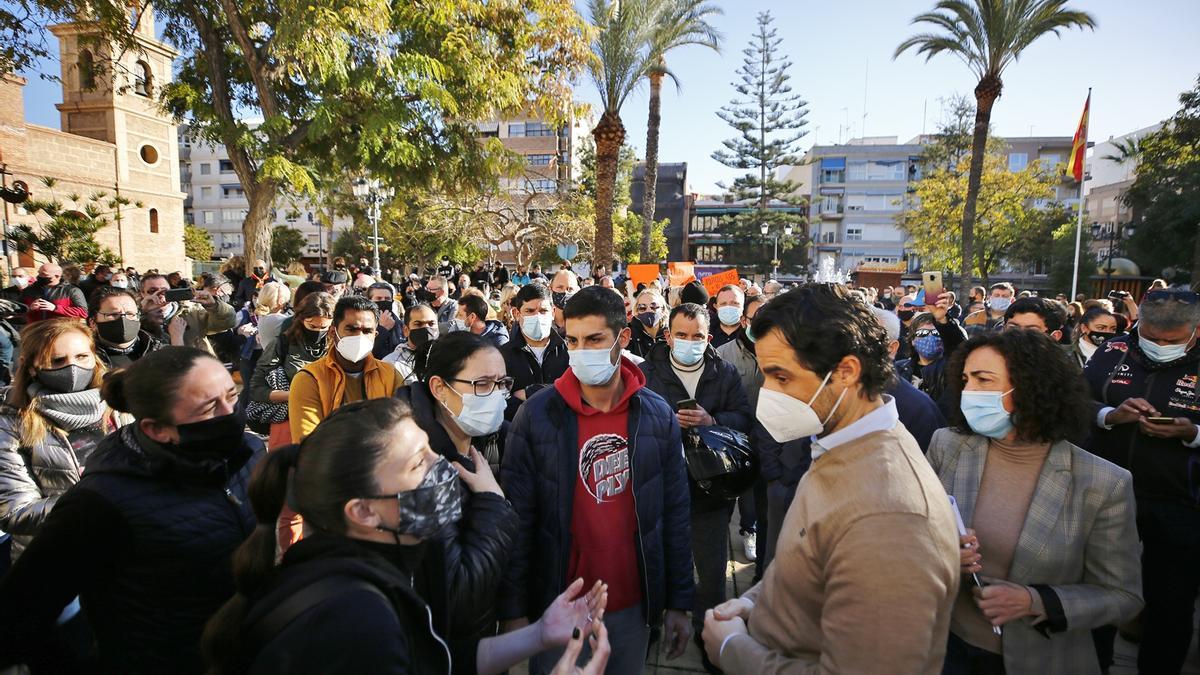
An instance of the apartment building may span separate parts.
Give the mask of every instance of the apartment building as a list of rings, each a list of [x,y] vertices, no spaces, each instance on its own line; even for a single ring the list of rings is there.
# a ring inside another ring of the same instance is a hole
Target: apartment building
[[[1089,249],[1094,260],[1101,262],[1107,257],[1109,249],[1109,237],[1114,237],[1113,248],[1119,255],[1124,239],[1124,226],[1138,220],[1137,214],[1123,203],[1125,194],[1136,178],[1137,170],[1136,161],[1119,161],[1113,158],[1121,157],[1120,146],[1133,142],[1163,127],[1160,123],[1098,143],[1092,148],[1087,164],[1087,175],[1085,185],[1085,227],[1098,224],[1101,237],[1092,240]]]
[[[244,254],[242,226],[248,211],[248,201],[224,146],[216,146],[192,139],[186,127],[181,127],[178,136],[181,188],[187,195],[184,202],[184,222],[204,228],[210,233],[214,246],[214,257],[221,259]],[[307,241],[303,256],[306,262],[316,262],[325,256],[332,247],[328,232],[321,228],[316,206],[305,199],[283,193],[278,197],[273,212],[273,226],[285,225],[302,231]],[[335,232],[348,228],[354,223],[348,216],[337,216],[334,221]]]
[[[810,199],[809,219],[815,269],[832,267],[849,273],[861,267],[897,267],[912,273],[920,269],[920,259],[908,253],[908,236],[896,223],[896,218],[905,207],[922,175],[921,158],[924,146],[931,138],[926,136],[899,143],[897,137],[873,137],[853,140],[843,145],[816,145],[806,153],[804,163],[781,172],[781,177],[792,180],[800,186],[799,192]],[[1048,166],[1065,166],[1072,146],[1072,137],[1015,137],[1002,139],[1008,144],[1008,163],[1011,171],[1020,171],[1036,160]],[[1078,205],[1078,185],[1068,178],[1057,186],[1054,199],[1071,207]],[[1030,277],[1044,276],[1046,271],[1040,269],[1010,270],[1003,276],[1028,281]]]

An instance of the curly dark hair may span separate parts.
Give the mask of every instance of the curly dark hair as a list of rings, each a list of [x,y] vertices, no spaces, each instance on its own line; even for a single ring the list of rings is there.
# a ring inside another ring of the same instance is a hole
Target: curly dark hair
[[[871,397],[877,397],[891,386],[894,375],[886,331],[867,305],[852,296],[845,286],[821,283],[807,283],[768,302],[758,311],[752,323],[751,334],[764,337],[772,330],[778,329],[782,337],[793,349],[799,363],[809,370],[822,375],[829,372],[847,355],[858,357],[862,367],[860,383],[864,392]]]
[[[955,351],[947,366],[946,380],[951,426],[962,433],[972,433],[959,407],[964,381],[964,365],[969,354],[980,348],[989,347],[999,352],[1005,360],[1013,390],[1012,398],[1014,409],[1012,420],[1021,440],[1053,443],[1063,440],[1078,440],[1084,438],[1094,414],[1089,390],[1071,356],[1048,336],[1037,331],[1023,330],[1009,330],[976,335]]]

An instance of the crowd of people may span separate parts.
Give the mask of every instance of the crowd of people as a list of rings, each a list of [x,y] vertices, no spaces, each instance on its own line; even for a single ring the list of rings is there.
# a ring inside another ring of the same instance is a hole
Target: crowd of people
[[[930,288],[740,282],[710,289],[700,282],[635,284],[600,267],[581,277],[569,268],[434,265],[425,275],[338,261],[327,271],[297,276],[239,262],[196,279],[98,266],[85,278],[68,279],[59,265],[14,269],[0,324],[0,531],[0,668],[22,665],[34,672],[195,673],[499,673],[525,662],[530,673],[639,673],[651,648],[678,658],[693,640],[709,672],[972,673],[1100,673],[1112,666],[1116,632],[1137,643],[1141,674],[1181,673],[1191,644],[1200,578],[1200,302],[1192,289],[1156,282],[1139,299],[1119,290],[1103,298],[1045,298],[1005,283],[971,289],[966,299]],[[754,586],[737,598],[726,596],[731,548],[754,565]]]

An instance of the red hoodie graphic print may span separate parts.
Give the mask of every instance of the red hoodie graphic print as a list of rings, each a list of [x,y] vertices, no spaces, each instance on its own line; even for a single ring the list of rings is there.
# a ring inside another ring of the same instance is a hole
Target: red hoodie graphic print
[[[621,399],[608,411],[600,411],[583,402],[581,386],[572,371],[568,371],[554,384],[578,419],[578,462],[573,501],[571,525],[572,542],[568,570],[568,579],[583,577],[587,588],[598,579],[609,585],[608,613],[640,604],[642,595],[636,539],[637,521],[632,486],[631,449],[629,444],[628,401],[645,383],[644,375],[632,364],[622,360],[620,372],[625,388]]]

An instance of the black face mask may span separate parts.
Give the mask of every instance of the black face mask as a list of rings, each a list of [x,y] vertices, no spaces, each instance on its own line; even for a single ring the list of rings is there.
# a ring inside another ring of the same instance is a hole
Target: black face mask
[[[175,445],[183,454],[197,456],[225,456],[240,448],[246,425],[246,418],[244,412],[239,406],[233,413],[193,423],[175,425],[179,435],[179,440]]]
[[[1101,346],[1107,341],[1114,338],[1118,335],[1116,332],[1110,332],[1092,331],[1086,336],[1089,342],[1097,346]]]
[[[393,307],[393,301],[389,300],[381,300],[374,303],[378,308],[381,313],[386,312],[392,311]]]
[[[140,321],[123,317],[118,320],[104,322],[96,324],[98,336],[105,342],[115,345],[123,344],[135,340],[138,336],[141,326]]]
[[[910,321],[915,315],[915,311],[898,311],[897,316],[903,321]]]
[[[409,340],[414,346],[418,348],[429,342],[438,338],[438,327],[424,328],[411,329],[409,333]]]
[[[38,276],[34,282],[36,286],[40,286],[42,287],[47,286],[51,283],[51,278]]]
[[[434,293],[423,288],[419,288],[414,293],[415,298],[419,303],[429,304],[433,303],[437,297]]]
[[[552,292],[552,301],[554,306],[561,309],[565,309],[565,305],[572,295],[565,292]]]
[[[261,277],[265,276],[266,272],[265,268],[259,267],[255,267],[253,271],[256,276]]]

